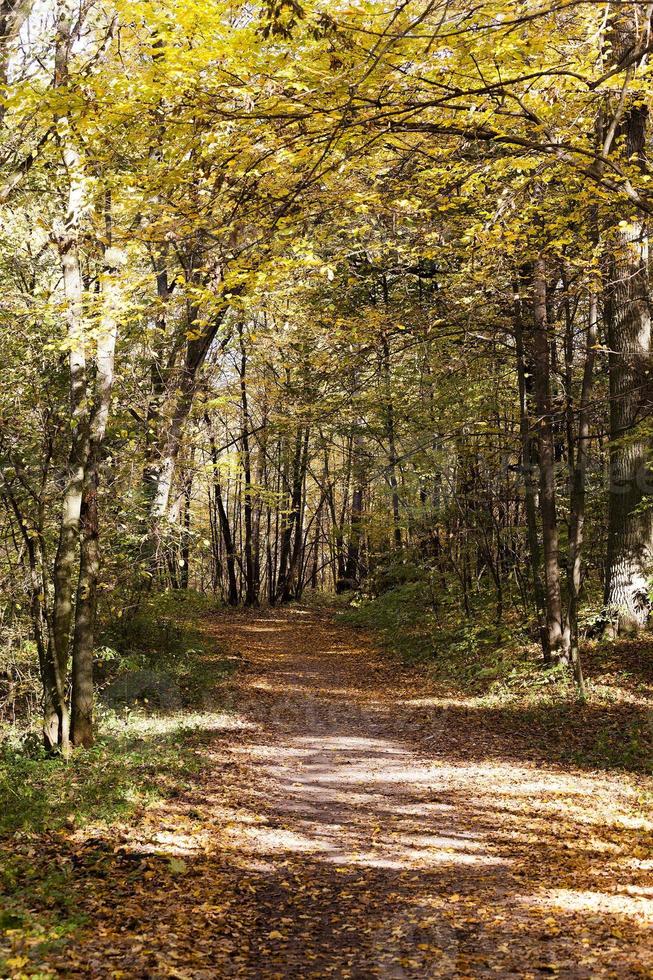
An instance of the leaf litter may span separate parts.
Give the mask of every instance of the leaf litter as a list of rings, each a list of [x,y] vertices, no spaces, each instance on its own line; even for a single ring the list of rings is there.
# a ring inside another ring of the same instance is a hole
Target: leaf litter
[[[143,807],[127,820],[17,837],[15,847],[30,853],[34,871],[57,866],[82,918],[70,935],[49,944],[37,931],[7,927],[7,976],[204,980],[219,977],[301,978],[652,977],[651,926],[653,915],[653,827],[649,810],[651,782],[625,773],[605,774],[546,762],[546,750],[522,752],[519,739],[476,723],[474,714],[421,675],[388,662],[363,634],[335,622],[329,612],[293,608],[217,618],[215,636],[241,655],[242,668],[230,685],[239,718],[221,728],[217,715],[211,737],[202,741],[203,765],[164,802]]]

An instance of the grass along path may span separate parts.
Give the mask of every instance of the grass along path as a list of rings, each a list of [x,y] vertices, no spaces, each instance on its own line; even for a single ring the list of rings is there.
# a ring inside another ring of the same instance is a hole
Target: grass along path
[[[61,828],[55,834],[18,836],[16,847],[30,850],[37,877],[45,864],[59,870],[59,889],[72,926],[50,945],[22,929],[8,930],[8,976],[108,978],[325,977],[647,977],[653,974],[650,933],[653,910],[650,781],[626,774],[602,774],[546,764],[502,732],[478,726],[472,711],[427,686],[423,676],[388,663],[361,634],[335,622],[329,613],[296,608],[216,619],[216,636],[242,658],[233,693],[237,714],[211,715],[191,748],[202,764],[177,782],[165,801],[145,806],[127,820]]]

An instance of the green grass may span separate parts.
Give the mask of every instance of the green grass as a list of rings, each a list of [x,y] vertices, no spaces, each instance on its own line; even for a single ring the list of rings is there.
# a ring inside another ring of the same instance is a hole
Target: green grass
[[[36,832],[52,831],[73,823],[78,826],[90,821],[107,821],[128,815],[138,807],[164,797],[173,789],[178,792],[202,763],[196,749],[210,734],[213,715],[189,715],[181,712],[171,716],[148,716],[138,711],[123,715],[105,714],[96,744],[89,749],[76,751],[70,760],[48,756],[30,740],[27,745],[7,742],[0,753],[0,836],[22,831]]]
[[[136,818],[143,808],[179,796],[191,788],[198,772],[204,767],[204,746],[225,727],[225,714],[179,712],[168,715],[149,715],[137,710],[122,717],[105,715],[97,743],[90,749],[76,751],[69,762],[9,744],[0,755],[0,976],[40,976],[31,969],[85,925],[84,897],[70,861],[71,837],[87,826],[91,834],[102,836],[116,824]],[[27,975],[19,963],[25,958],[30,965]]]
[[[516,753],[565,761],[591,769],[621,769],[653,775],[653,645],[651,636],[632,642],[586,644],[583,653],[587,683],[587,698],[580,699],[570,669],[564,666],[548,667],[543,663],[541,652],[514,613],[501,624],[493,622],[493,608],[479,599],[469,620],[461,615],[459,602],[448,598],[435,608],[428,584],[420,580],[399,585],[377,596],[357,599],[356,605],[340,615],[344,622],[371,630],[380,640],[388,654],[408,664],[421,664],[457,703],[472,710],[464,716],[475,720],[481,740],[484,732],[500,731]]]
[[[155,710],[143,702],[111,710],[98,699],[97,740],[91,748],[76,750],[70,760],[46,755],[40,745],[37,716],[25,714],[15,726],[6,725],[0,733],[0,977],[49,977],[37,965],[85,925],[85,898],[73,864],[75,835],[109,838],[119,824],[135,819],[147,807],[182,796],[193,784],[205,764],[206,744],[231,725],[229,696],[223,685],[236,664],[217,646],[206,600],[192,593],[180,596],[171,593],[149,597],[134,614],[104,628],[99,675],[101,685],[144,668],[174,679],[183,701],[170,710]]]

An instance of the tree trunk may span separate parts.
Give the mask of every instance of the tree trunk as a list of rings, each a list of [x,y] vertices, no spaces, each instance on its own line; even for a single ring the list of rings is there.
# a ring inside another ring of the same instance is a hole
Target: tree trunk
[[[249,440],[249,417],[246,372],[247,368],[247,358],[243,336],[242,325],[239,329],[241,354],[240,381],[242,416],[241,438],[244,484],[243,492],[244,498],[244,525],[245,533],[244,546],[245,568],[245,606],[258,606],[258,584],[255,573],[255,565],[253,553],[253,518],[251,468],[251,458]]]
[[[180,573],[179,577],[180,583],[180,588],[187,590],[189,585],[190,545],[191,511],[192,488],[193,482],[193,473],[191,468],[188,473],[184,482],[183,495],[183,523],[181,547]]]
[[[385,413],[386,434],[388,441],[389,464],[388,469],[388,480],[391,490],[393,529],[393,538],[395,549],[400,552],[402,548],[402,536],[400,520],[400,504],[397,475],[397,456],[394,411],[394,404],[391,387],[390,364],[390,353],[387,338],[383,334],[382,343]]]
[[[105,230],[108,247],[105,251],[102,283],[103,297],[103,311],[98,331],[93,399],[89,425],[89,446],[81,515],[82,533],[72,652],[72,739],[74,744],[88,746],[93,742],[93,665],[98,584],[100,567],[98,501],[99,471],[101,456],[109,415],[114,378],[115,352],[118,331],[117,318],[120,300],[118,278],[124,255],[111,246],[111,199],[107,192],[105,207]]]
[[[584,692],[584,682],[579,647],[578,606],[581,583],[581,562],[585,514],[586,476],[590,427],[590,399],[593,383],[594,365],[598,340],[598,297],[593,291],[589,299],[589,310],[585,358],[578,411],[577,429],[575,443],[570,446],[570,465],[572,469],[572,481],[570,499],[570,530],[569,553],[569,596],[568,615],[571,649],[571,659],[579,689]],[[568,389],[568,400],[572,393]]]
[[[201,369],[226,313],[226,309],[215,317],[211,324],[202,328],[200,335],[187,341],[183,363],[178,369],[169,372],[166,381],[167,392],[163,399],[167,405],[164,411],[167,418],[166,425],[160,418],[157,445],[152,451],[152,458],[143,474],[145,495],[149,502],[148,527],[146,550],[152,576],[156,573],[162,542],[163,528],[167,513],[176,465],[181,447],[184,429],[192,408]],[[192,309],[188,315],[188,329],[197,333],[198,309]]]
[[[90,746],[93,742],[93,724],[94,702],[93,669],[95,625],[99,571],[99,529],[97,496],[98,488],[98,471],[95,462],[90,468],[85,489],[82,513],[82,536],[73,643],[72,677],[71,736],[74,746]]]
[[[651,455],[647,437],[637,434],[637,426],[648,399],[651,327],[648,299],[646,230],[641,222],[635,222],[628,230],[621,233],[610,266],[607,309],[607,338],[609,347],[610,395],[610,477],[608,515],[607,575],[605,598],[606,610],[618,632],[636,632],[646,624],[649,615],[648,578],[652,553],[652,533],[651,510],[639,508],[650,481],[647,467]]]
[[[646,624],[650,611],[648,581],[653,545],[653,527],[650,509],[639,507],[650,483],[648,467],[650,456],[648,439],[636,432],[649,401],[651,338],[650,302],[648,276],[648,234],[644,221],[629,216],[629,221],[612,229],[610,244],[612,252],[606,264],[605,308],[609,357],[610,419],[610,480],[608,504],[608,535],[605,604],[612,632],[636,632]],[[605,156],[614,142],[627,161],[643,161],[646,153],[648,111],[645,105],[635,104],[632,96],[627,99],[619,98],[611,124],[603,127],[603,148]],[[650,10],[647,21],[639,18],[641,4],[629,4],[614,9],[608,25],[610,63],[616,64],[637,45],[640,31],[650,31]]]
[[[164,363],[164,349],[167,338],[168,306],[171,296],[167,267],[168,251],[165,247],[153,257],[153,264],[156,281],[157,305],[153,323],[154,328],[153,345],[150,367],[150,389],[147,407],[145,442],[145,463],[143,473],[143,491],[148,514],[151,510],[157,490],[157,481],[160,463],[159,456],[161,448],[159,444],[162,410],[165,397],[167,372]]]
[[[651,510],[639,508],[650,480],[647,467],[650,457],[649,440],[635,431],[644,406],[648,398],[651,328],[648,298],[646,233],[642,224],[638,222],[619,236],[609,274],[607,313],[607,338],[609,347],[610,391],[610,475],[608,516],[607,576],[605,594],[606,609],[615,632],[636,632],[646,624],[650,611],[648,580],[652,550],[652,533]]]
[[[363,455],[363,439],[360,424],[353,437],[352,450],[353,458],[352,463],[353,485],[350,514],[350,529],[344,578],[347,583],[353,585],[357,584],[360,579],[360,552],[365,474],[365,469]]]
[[[533,294],[535,403],[538,417],[538,436],[540,483],[540,506],[545,578],[545,591],[547,646],[546,657],[553,663],[569,657],[569,637],[563,621],[560,575],[555,476],[555,453],[550,373],[550,343],[546,299],[546,266],[543,258],[537,258],[533,268]]]
[[[219,472],[219,463],[218,452],[214,436],[211,430],[209,417],[205,416],[206,423],[209,428],[209,437],[211,452],[213,475],[212,485],[213,489],[214,505],[217,512],[219,525],[225,548],[225,562],[227,570],[228,584],[228,603],[232,606],[237,606],[239,601],[239,592],[236,571],[235,550],[228,516],[223,501]]]
[[[71,144],[65,144],[62,158],[69,175],[69,192],[64,226],[57,238],[63,281],[69,349],[70,414],[72,426],[72,435],[63,494],[59,538],[54,563],[54,594],[52,624],[52,641],[47,655],[54,658],[48,670],[55,669],[59,728],[57,743],[66,754],[69,746],[69,714],[66,690],[78,540],[80,525],[82,499],[89,449],[88,392],[86,370],[85,337],[82,303],[83,288],[78,249],[78,233],[83,203],[83,177],[80,156]],[[44,737],[49,748],[53,748],[50,721]]]
[[[279,565],[276,592],[276,601],[285,602],[290,599],[292,588],[292,565],[293,553],[291,549],[293,541],[293,532],[300,516],[302,497],[303,473],[302,469],[303,451],[303,427],[299,424],[296,436],[292,467],[292,481],[290,489],[290,510],[283,523],[281,534]]]
[[[537,498],[534,471],[534,450],[528,401],[526,360],[525,362],[524,328],[521,305],[519,300],[515,318],[515,334],[519,396],[521,449],[521,470],[523,474],[528,547],[533,585],[533,591],[541,644],[545,658],[549,656],[549,639],[546,624],[545,596],[541,575],[541,554],[537,522]]]

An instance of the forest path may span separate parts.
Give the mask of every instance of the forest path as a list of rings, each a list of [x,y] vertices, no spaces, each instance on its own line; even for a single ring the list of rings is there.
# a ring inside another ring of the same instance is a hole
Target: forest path
[[[215,731],[208,745],[210,758],[201,778],[167,807],[148,811],[139,826],[127,831],[119,851],[126,863],[148,855],[162,863],[145,872],[94,883],[89,889],[95,927],[91,936],[75,948],[64,975],[89,977],[270,978],[400,978],[513,976],[652,977],[651,932],[650,827],[641,813],[636,782],[628,777],[578,772],[511,758],[511,747],[500,737],[479,739],[472,709],[441,698],[420,674],[390,665],[364,636],[334,622],[331,614],[297,608],[219,619],[217,636],[243,657],[234,692],[240,727]]]

